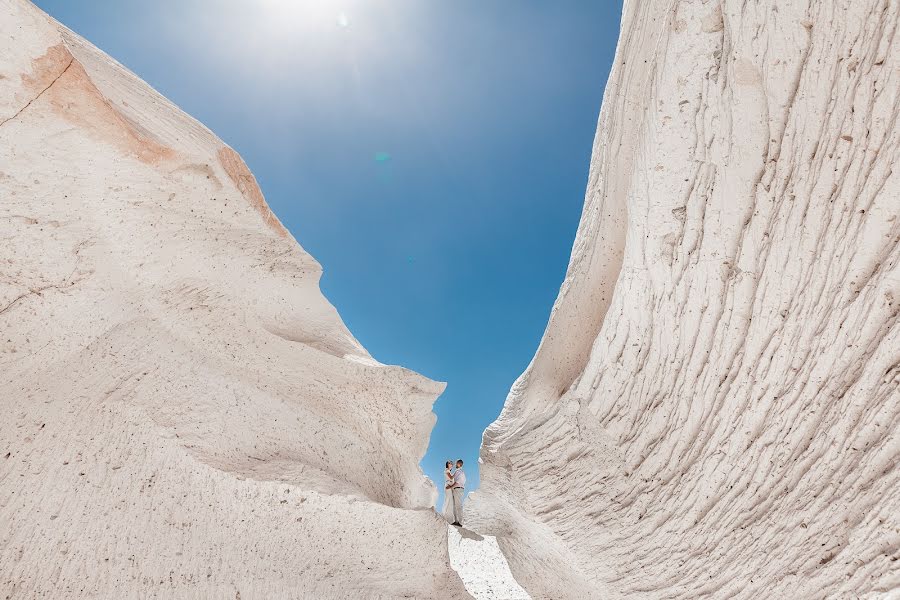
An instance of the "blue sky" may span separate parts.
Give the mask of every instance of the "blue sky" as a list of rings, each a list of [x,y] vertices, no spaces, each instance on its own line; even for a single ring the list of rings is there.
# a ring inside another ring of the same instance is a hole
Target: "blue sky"
[[[472,490],[478,483],[477,460],[482,431],[499,413],[510,386],[534,354],[565,271],[582,206],[594,130],[619,30],[621,1],[453,0],[36,0],[36,4],[116,58],[238,150],[255,174],[272,209],[297,239],[325,267],[321,287],[355,335],[380,362],[403,365],[449,385],[435,406],[438,421],[422,468],[438,482],[445,458],[464,458]]]

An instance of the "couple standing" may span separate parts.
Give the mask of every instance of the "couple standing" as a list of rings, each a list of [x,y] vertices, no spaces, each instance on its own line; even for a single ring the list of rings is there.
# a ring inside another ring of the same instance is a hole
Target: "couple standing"
[[[462,506],[466,477],[463,468],[463,460],[460,459],[456,461],[454,470],[452,461],[445,462],[445,499],[442,514],[446,520],[455,526],[461,527],[462,510]]]

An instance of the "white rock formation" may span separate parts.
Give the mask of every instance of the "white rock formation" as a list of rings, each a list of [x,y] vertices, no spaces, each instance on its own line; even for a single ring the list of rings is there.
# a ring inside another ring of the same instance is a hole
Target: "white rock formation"
[[[465,529],[448,525],[448,547],[451,565],[459,574],[467,590],[475,600],[531,600],[529,595],[517,582],[511,573],[507,562],[493,536],[481,536]]]
[[[534,598],[900,598],[900,326],[900,171],[900,46],[897,39],[900,6],[896,0],[823,0],[815,2],[626,0],[619,44],[599,121],[585,206],[568,271],[540,347],[527,371],[515,383],[501,417],[484,434],[481,490],[471,495],[465,521],[481,533],[495,534],[515,576]]]
[[[445,523],[430,510],[435,490],[418,468],[434,419],[430,406],[443,386],[404,369],[377,364],[356,341],[318,290],[320,266],[303,251],[269,210],[250,171],[234,151],[121,66],[24,0],[0,0],[0,412],[0,596],[21,598],[242,597],[468,597],[448,558]]]

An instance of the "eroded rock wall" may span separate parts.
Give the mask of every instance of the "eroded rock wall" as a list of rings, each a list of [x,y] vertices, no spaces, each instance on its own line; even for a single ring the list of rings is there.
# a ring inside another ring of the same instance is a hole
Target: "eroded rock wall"
[[[0,413],[0,596],[17,598],[236,597],[468,597],[447,558],[446,526],[430,509],[435,489],[418,468],[434,419],[430,406],[443,387],[408,370],[376,363],[355,340],[317,288],[321,269],[272,215],[249,169],[233,150],[107,56],[23,0],[0,0]]]
[[[466,516],[471,527],[496,536],[515,576],[535,598],[879,598],[900,593],[900,326],[900,181],[897,174],[900,100],[900,50],[896,41],[900,4],[891,0],[780,2],[627,0],[621,35],[599,122],[585,204],[568,271],[533,363],[514,385],[502,414],[483,436],[482,488],[471,496]]]

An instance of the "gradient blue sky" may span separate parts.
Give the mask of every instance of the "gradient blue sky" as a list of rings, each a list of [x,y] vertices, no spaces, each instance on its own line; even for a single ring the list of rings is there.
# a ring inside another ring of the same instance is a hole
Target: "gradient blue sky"
[[[422,468],[439,482],[445,458],[464,458],[471,488],[478,487],[477,457],[483,430],[498,415],[510,386],[532,358],[565,272],[582,205],[595,126],[619,28],[621,1],[451,0],[35,0],[40,7],[124,64],[238,150],[255,174],[271,208],[304,247],[325,267],[321,287],[351,330],[377,360],[410,368],[449,385],[434,407],[438,420]]]

